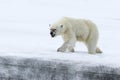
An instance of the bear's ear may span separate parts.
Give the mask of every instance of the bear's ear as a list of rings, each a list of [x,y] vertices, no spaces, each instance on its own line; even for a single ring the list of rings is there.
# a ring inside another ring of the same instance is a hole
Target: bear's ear
[[[63,25],[61,23],[60,27],[63,28]]]

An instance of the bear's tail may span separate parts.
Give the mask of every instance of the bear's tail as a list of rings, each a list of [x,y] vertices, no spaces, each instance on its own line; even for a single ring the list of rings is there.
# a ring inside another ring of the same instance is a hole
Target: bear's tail
[[[96,53],[102,53],[102,52],[97,46],[96,51]]]

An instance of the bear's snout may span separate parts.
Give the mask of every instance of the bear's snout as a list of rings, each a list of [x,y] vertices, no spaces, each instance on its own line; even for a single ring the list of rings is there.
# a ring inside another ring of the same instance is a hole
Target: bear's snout
[[[55,35],[55,33],[51,31],[50,33],[51,37],[54,37]]]

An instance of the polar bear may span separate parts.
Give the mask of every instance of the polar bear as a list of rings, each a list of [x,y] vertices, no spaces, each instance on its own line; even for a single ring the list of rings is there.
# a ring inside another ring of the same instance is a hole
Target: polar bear
[[[98,37],[99,36],[97,27],[96,26],[92,21],[83,19],[78,19],[67,17],[62,17],[61,19],[56,22],[52,25],[48,25],[50,26],[50,33],[51,37],[55,37],[59,35],[61,35],[64,41],[63,45],[59,48],[58,49],[57,51],[60,52],[65,52],[67,50],[71,51],[69,52],[74,52],[74,48],[76,41],[79,41],[84,42],[87,47],[88,51],[88,53],[92,54],[97,53],[102,53],[102,51],[97,47]]]

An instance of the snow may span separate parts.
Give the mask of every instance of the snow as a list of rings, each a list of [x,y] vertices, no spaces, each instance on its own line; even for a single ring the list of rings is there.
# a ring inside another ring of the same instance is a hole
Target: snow
[[[76,0],[72,1],[68,0],[62,0],[58,1],[54,0],[0,0],[0,56],[9,56],[28,57],[32,57],[41,58],[49,60],[55,59],[62,60],[71,61],[79,63],[84,63],[98,64],[107,65],[120,66],[120,57],[119,44],[120,38],[119,34],[120,34],[119,30],[120,22],[120,11],[119,0],[98,0],[100,1],[92,0]],[[62,41],[61,37],[57,37],[54,39],[51,38],[49,34],[49,23],[53,23],[57,20],[63,16],[65,16],[79,18],[84,18],[89,19],[96,23],[98,27],[100,34],[100,36],[98,46],[102,49],[103,53],[104,54],[98,54],[94,55],[88,54],[85,45],[81,43],[77,43],[75,49],[75,53],[70,53],[68,52],[64,53],[56,52],[57,48],[60,47],[63,41]]]

